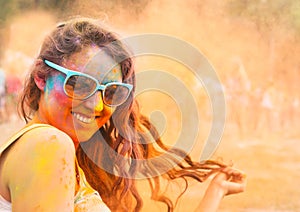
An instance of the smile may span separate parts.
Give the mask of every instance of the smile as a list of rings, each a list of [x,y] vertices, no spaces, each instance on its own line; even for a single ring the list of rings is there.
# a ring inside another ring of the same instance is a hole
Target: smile
[[[93,116],[92,118],[84,116],[80,114],[76,113],[72,113],[75,118],[80,121],[84,123],[87,123],[88,124],[92,122],[95,118]]]

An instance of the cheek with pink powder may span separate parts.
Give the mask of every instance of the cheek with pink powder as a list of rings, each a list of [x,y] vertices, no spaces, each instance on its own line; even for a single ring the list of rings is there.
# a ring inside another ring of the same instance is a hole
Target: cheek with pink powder
[[[54,101],[63,107],[63,105],[69,104],[71,101],[72,100],[68,97],[66,95],[64,92],[63,86],[65,78],[64,76],[60,75],[56,75],[54,76],[50,76],[47,80],[45,90],[45,100],[46,98],[49,102],[50,103]],[[59,107],[58,109],[60,109]]]

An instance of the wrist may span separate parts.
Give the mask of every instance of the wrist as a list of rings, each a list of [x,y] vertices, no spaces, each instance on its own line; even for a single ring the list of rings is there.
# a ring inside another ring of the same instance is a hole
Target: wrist
[[[210,193],[212,195],[221,199],[226,195],[226,190],[225,192],[224,186],[221,185],[217,183],[213,183],[209,185],[206,191],[206,193]]]
[[[221,189],[221,187],[213,183],[208,186],[202,200],[198,206],[196,211],[199,212],[206,212],[208,211],[213,212],[217,211],[222,200],[225,195],[225,193],[223,189]]]

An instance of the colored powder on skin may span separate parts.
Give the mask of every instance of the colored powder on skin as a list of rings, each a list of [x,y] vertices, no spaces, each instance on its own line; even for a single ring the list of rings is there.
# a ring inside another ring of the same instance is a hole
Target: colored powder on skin
[[[53,90],[54,86],[54,80],[52,76],[51,76],[47,79],[45,89],[44,91],[49,90],[47,91]]]
[[[72,57],[68,60],[67,65],[68,63],[68,69],[70,69],[74,71],[77,71],[88,74],[91,76],[95,77],[101,84],[105,84],[110,82],[121,81],[122,79],[122,73],[120,69],[120,65],[116,64],[115,63],[109,56],[104,53],[105,54],[97,54],[102,51],[96,46],[94,48],[92,45],[92,50],[87,51],[86,53],[90,59],[94,57],[92,56],[96,56],[93,58],[97,59],[97,58],[101,57],[102,60],[90,60],[89,62],[86,61],[80,57]],[[112,69],[111,69],[114,65],[116,67]]]
[[[107,71],[101,64],[95,63],[89,63],[89,65],[88,63],[84,69],[84,72],[88,74],[92,74],[92,76],[96,78],[98,80],[102,80],[105,76],[107,72]]]
[[[100,83],[105,84],[111,82],[121,81],[122,79],[122,74],[120,68],[115,68],[109,71],[110,70],[105,70],[104,67],[103,67],[98,64],[88,64],[88,67],[85,68],[89,70],[93,70],[93,75],[89,75],[95,77]],[[82,70],[83,66],[84,65],[77,65],[82,63],[78,62],[81,60],[79,59],[77,60],[73,59],[71,64],[71,68],[75,70]],[[89,74],[87,70],[83,73]],[[98,80],[100,79],[101,81]]]
[[[108,72],[103,81],[105,83],[112,82],[121,81],[122,78],[121,71],[115,68],[114,69],[109,72]]]
[[[76,56],[68,59],[69,69],[76,71],[83,70],[87,63],[85,59],[82,59],[82,57],[76,57]],[[91,49],[83,49],[80,53],[76,53],[82,55],[86,55],[86,57],[91,58],[99,52],[99,47],[97,45],[93,44],[91,45]],[[65,64],[64,61],[63,64]]]
[[[46,82],[46,87],[45,85],[44,91],[47,91],[49,94],[56,86],[57,85],[63,85],[65,78],[66,77],[62,75],[58,75],[56,78],[52,76],[49,77]]]
[[[49,163],[48,157],[40,157],[40,158],[37,162],[35,168],[38,170],[42,170],[44,174],[49,174],[52,172],[47,168]],[[50,154],[48,155],[55,155],[56,151],[56,149],[59,149],[60,144],[56,142],[54,142],[55,147],[52,143],[51,153],[48,149],[45,149],[41,152],[46,152]],[[53,134],[50,138],[49,142],[57,140],[57,137],[54,135]],[[47,148],[47,145],[46,145],[42,148]],[[38,147],[41,148],[41,146]],[[63,165],[66,166],[66,164]]]
[[[97,105],[96,105],[94,109],[96,110],[94,111],[102,111],[103,109],[103,101],[100,100]]]
[[[42,170],[43,172],[43,174],[47,175],[51,173],[51,172],[48,168],[47,170],[47,166],[49,162],[48,158],[43,158],[39,160],[38,160],[35,167],[37,170]]]

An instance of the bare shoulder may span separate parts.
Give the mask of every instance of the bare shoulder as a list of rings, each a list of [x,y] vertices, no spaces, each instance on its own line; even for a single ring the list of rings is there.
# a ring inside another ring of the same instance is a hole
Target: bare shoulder
[[[36,149],[36,147],[41,145],[49,148],[54,147],[62,148],[66,148],[71,151],[75,152],[75,148],[72,140],[67,134],[60,130],[54,127],[48,126],[50,127],[42,127],[36,128],[28,132],[22,136],[18,142],[21,145],[25,145],[29,147],[27,148],[32,148]]]
[[[14,202],[15,209],[20,209],[26,205],[27,211],[31,211],[37,204],[42,208],[50,208],[58,206],[64,207],[71,204],[75,189],[75,147],[70,137],[62,131],[52,127],[40,127],[29,131],[22,136],[9,150],[5,159],[5,165],[2,170],[5,170],[5,177],[4,182],[10,189],[10,195]],[[38,193],[43,190],[43,195],[32,195]]]
[[[33,129],[23,135],[16,143],[11,149],[9,154],[14,158],[23,158],[28,162],[35,162],[35,160],[39,160],[46,159],[50,162],[55,160],[56,157],[60,157],[65,156],[69,158],[75,158],[75,148],[72,139],[65,133],[61,131],[56,128],[50,126],[48,127],[41,127]]]
[[[12,145],[7,154],[5,165],[7,176],[11,181],[16,175],[20,180],[20,176],[23,176],[25,178],[31,176],[24,176],[30,173],[34,173],[38,175],[40,171],[40,173],[45,173],[45,171],[52,169],[52,173],[55,173],[54,169],[63,165],[68,164],[74,164],[75,156],[75,148],[71,138],[65,133],[53,127],[40,127],[29,131],[22,136],[16,143]]]
[[[75,189],[75,147],[70,137],[62,131],[52,127],[38,127],[26,133],[14,144],[10,148],[7,154],[3,168],[5,172],[4,177],[4,183],[8,186],[10,194],[11,201],[14,202],[13,206],[16,211],[31,211],[35,210],[37,206],[42,210],[46,210],[50,208],[54,211],[61,211],[61,208],[67,208],[72,206]],[[44,195],[35,195],[42,191]]]

